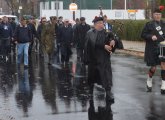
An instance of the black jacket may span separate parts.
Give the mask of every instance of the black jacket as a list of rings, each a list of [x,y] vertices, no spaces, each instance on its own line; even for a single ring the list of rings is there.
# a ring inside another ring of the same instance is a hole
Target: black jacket
[[[147,22],[142,31],[141,36],[146,42],[145,51],[145,55],[144,59],[148,66],[152,66],[160,64],[159,63],[158,59],[159,51],[159,43],[165,39],[163,38],[165,35],[165,34],[161,35],[159,33],[156,29],[156,24],[161,26],[162,32],[165,33],[165,23],[164,21],[160,21],[160,23],[158,23],[155,21],[149,21],[151,22]],[[159,40],[154,41],[152,40],[152,36],[155,35],[156,35],[158,39]]]
[[[12,37],[12,33],[13,33],[11,25],[8,23],[3,23],[3,21],[0,25],[0,38],[11,38]]]
[[[104,88],[107,88],[111,86],[112,84],[112,72],[111,68],[110,53],[106,51],[104,47],[105,45],[110,43],[111,40],[113,40],[113,34],[111,33],[106,33],[105,30],[99,31],[94,30],[96,29],[91,29],[87,34],[85,48],[85,62],[88,66],[88,83],[90,84],[97,83],[103,85]]]
[[[41,40],[41,35],[43,27],[43,24],[39,24],[37,28],[37,31],[38,39]]]
[[[86,33],[90,30],[90,26],[87,24],[84,25],[80,24],[76,26],[74,33],[74,41],[77,46],[77,48],[84,49],[85,43],[85,39]]]
[[[34,24],[32,23],[28,23],[29,28],[30,27],[32,35],[32,41],[34,37],[39,38]]]
[[[59,31],[59,39],[58,37],[59,40],[61,52],[62,55],[66,56],[70,56],[72,53],[71,48],[71,44],[73,41],[73,30],[71,26],[66,27],[64,26],[60,28]]]
[[[62,26],[64,27],[59,28],[59,34],[58,32],[59,36],[59,38],[58,36],[59,41],[61,44],[62,45],[70,45],[73,41],[73,31],[72,27],[68,26],[69,27]]]
[[[24,43],[31,42],[33,37],[32,36],[31,30],[29,26],[27,24],[24,28],[22,25],[18,25],[16,28],[14,35],[15,42],[16,41],[19,43]]]

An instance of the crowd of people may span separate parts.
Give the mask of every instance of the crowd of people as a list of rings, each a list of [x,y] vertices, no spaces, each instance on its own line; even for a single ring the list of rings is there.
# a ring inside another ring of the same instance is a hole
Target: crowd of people
[[[72,54],[72,47],[75,47],[77,52],[77,61],[81,62],[89,66],[88,68],[89,74],[89,79],[91,98],[92,100],[93,92],[93,86],[95,82],[104,86],[107,94],[107,101],[110,100],[110,94],[112,83],[112,74],[110,62],[110,55],[115,44],[112,32],[112,27],[107,22],[107,17],[106,15],[102,17],[95,17],[93,21],[94,24],[92,28],[86,21],[85,17],[77,18],[75,25],[71,24],[69,19],[64,19],[64,21],[62,16],[58,17],[52,15],[48,21],[46,17],[42,17],[37,27],[35,21],[33,17],[28,18],[24,16],[20,19],[20,23],[18,25],[11,22],[9,20],[5,15],[0,24],[0,36],[1,44],[0,42],[1,50],[1,56],[7,63],[11,50],[11,46],[16,48],[17,52],[13,51],[17,56],[17,66],[20,67],[23,60],[24,69],[29,68],[29,60],[32,53],[33,48],[39,48],[38,50],[40,58],[44,58],[44,62],[47,62],[48,65],[52,65],[54,61],[53,59],[55,55],[58,59],[57,63],[61,64],[63,66],[67,66],[69,62],[70,57]],[[101,80],[94,81],[96,74]],[[106,66],[106,72],[101,70]],[[36,47],[37,44],[40,47]],[[95,77],[92,80],[91,77]]]
[[[10,20],[6,17],[0,20],[0,48],[1,57],[8,61],[8,56],[11,50],[11,46],[17,46],[17,63],[19,67],[22,63],[22,56],[23,58],[24,69],[29,67],[29,57],[32,53],[34,43],[40,47],[34,47],[39,49],[38,51],[41,58],[47,57],[49,61],[45,61],[48,65],[52,65],[54,61],[53,60],[55,54],[58,59],[58,63],[64,66],[68,65],[70,57],[72,54],[72,47],[76,47],[77,53],[77,60],[83,63],[88,66],[88,79],[90,98],[90,103],[93,104],[93,89],[95,83],[102,85],[105,90],[106,94],[106,104],[113,102],[114,100],[113,96],[111,92],[112,82],[112,77],[111,62],[110,60],[111,54],[117,46],[117,42],[114,37],[112,25],[107,22],[107,15],[98,17],[96,16],[93,21],[93,27],[86,23],[85,17],[77,18],[76,20],[76,24],[72,25],[68,19],[63,20],[62,16],[58,17],[54,16],[50,16],[50,20],[47,20],[46,17],[42,17],[40,22],[36,28],[35,23],[33,17],[27,19],[26,17],[22,17],[19,25],[15,25],[14,20]],[[144,38],[146,42],[145,57],[146,65],[151,67],[148,73],[147,85],[147,89],[151,92],[152,88],[152,78],[156,70],[156,65],[161,65],[161,74],[162,78],[161,93],[165,95],[165,60],[159,58],[159,44],[164,40],[165,24],[161,19],[161,10],[156,9],[153,14],[153,20],[147,23],[142,32],[142,38]],[[37,38],[38,42],[34,40]]]
[[[31,55],[33,49],[38,50],[40,56],[43,57],[48,57],[48,65],[52,65],[53,63],[53,55],[55,52],[60,59],[58,62],[66,65],[69,61],[70,56],[72,53],[71,47],[76,47],[77,53],[77,59],[83,62],[84,62],[84,53],[86,38],[86,33],[91,29],[90,25],[86,23],[85,18],[86,17],[76,18],[75,23],[76,24],[71,24],[69,19],[65,19],[61,16],[57,18],[56,16],[51,16],[49,21],[46,17],[42,17],[39,23],[37,25],[35,20],[32,16],[28,17],[24,16],[20,19],[19,24],[16,23],[14,18],[8,18],[5,16],[2,18],[0,18],[0,34],[1,44],[0,42],[1,47],[0,52],[1,57],[8,61],[9,55],[10,52],[16,53],[17,48],[18,59],[17,63],[20,65],[22,60],[22,57],[24,57],[24,64],[25,68],[29,68],[28,58],[29,60],[29,55]],[[111,27],[109,23],[107,23],[107,16],[105,15],[104,17],[105,27],[108,31],[112,31],[112,25]]]

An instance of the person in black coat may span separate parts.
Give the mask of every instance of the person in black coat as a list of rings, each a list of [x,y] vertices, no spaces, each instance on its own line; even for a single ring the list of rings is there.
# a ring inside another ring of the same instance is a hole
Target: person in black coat
[[[29,52],[28,50],[29,54],[30,55],[31,55],[33,47],[34,41],[35,40],[34,37],[39,38],[37,34],[37,30],[36,30],[34,22],[34,18],[32,17],[30,17],[28,21],[28,26],[30,27],[32,35],[32,39],[29,47]]]
[[[94,24],[94,29],[92,29],[87,33],[85,47],[85,64],[89,65],[88,66],[88,82],[90,89],[90,99],[93,99],[93,93],[94,83],[96,83],[100,85],[105,89],[106,93],[106,103],[108,103],[114,101],[114,99],[111,92],[112,82],[112,73],[111,66],[110,55],[115,45],[114,37],[112,33],[107,33],[104,28],[103,18],[101,17],[97,17],[93,20]]]
[[[161,65],[161,75],[162,79],[161,92],[163,94],[165,94],[165,60],[159,58],[159,46],[160,42],[164,41],[165,35],[165,22],[161,20],[161,15],[162,17],[161,11],[159,9],[155,9],[155,11],[153,13],[153,20],[148,22],[147,22],[142,31],[141,37],[146,41],[145,54],[145,55],[144,59],[148,67],[149,65],[150,67],[150,68],[148,72],[147,84],[147,88],[148,92],[151,92],[152,90],[152,78],[156,70],[156,66],[159,65]]]
[[[113,28],[111,24],[107,22],[107,16],[105,15],[103,16],[104,20],[104,27],[107,32],[110,32],[111,30],[111,33]]]
[[[83,61],[84,61],[84,53],[85,39],[86,34],[90,29],[90,25],[86,24],[85,19],[86,18],[82,17],[80,19],[80,24],[77,25],[74,32],[74,39],[76,40],[74,40],[76,44],[77,52],[77,59]]]
[[[42,38],[41,39],[42,35],[42,32],[43,28],[47,22],[47,21],[46,17],[42,17],[40,23],[37,28],[37,33],[39,41],[39,55],[42,57],[44,57],[43,44],[41,40]]]
[[[9,22],[8,23],[8,18],[5,16],[4,15],[2,23],[0,25],[0,54],[4,57],[2,58],[6,61],[8,61],[8,57],[10,50],[10,44],[13,34],[12,28]]]
[[[13,32],[14,35],[14,32],[16,29],[17,24],[15,20],[15,18],[11,18],[11,20],[10,22]],[[11,40],[11,47],[13,51],[14,55],[16,52],[16,45],[13,40],[12,42]],[[11,52],[11,51],[10,50],[10,52]]]
[[[61,53],[61,61],[63,65],[65,63],[66,65],[69,61],[69,58],[72,53],[71,48],[71,47],[73,40],[72,41],[73,37],[73,30],[71,26],[69,26],[69,20],[68,19],[64,20],[64,27],[63,25],[60,29],[59,27],[59,38]]]

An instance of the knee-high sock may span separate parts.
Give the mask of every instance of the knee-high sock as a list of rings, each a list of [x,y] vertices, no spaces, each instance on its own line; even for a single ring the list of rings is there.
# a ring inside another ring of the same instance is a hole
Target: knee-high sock
[[[148,74],[151,79],[154,74],[156,70],[157,69],[153,67],[152,66],[149,70]]]

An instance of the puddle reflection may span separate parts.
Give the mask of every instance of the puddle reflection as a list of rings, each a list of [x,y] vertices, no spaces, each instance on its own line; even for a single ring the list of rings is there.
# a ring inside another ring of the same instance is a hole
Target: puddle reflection
[[[96,108],[94,105],[94,101],[92,100],[91,99],[90,104],[88,111],[88,120],[113,120],[113,113],[111,109],[111,106],[112,104],[107,105],[103,107],[104,106],[98,106],[97,111]]]
[[[25,70],[18,69],[18,88],[15,95],[16,100],[17,104],[18,107],[23,110],[25,116],[28,116],[28,108],[31,107],[31,106],[33,95],[32,89],[30,85],[29,78],[29,70],[27,69],[23,69]]]

